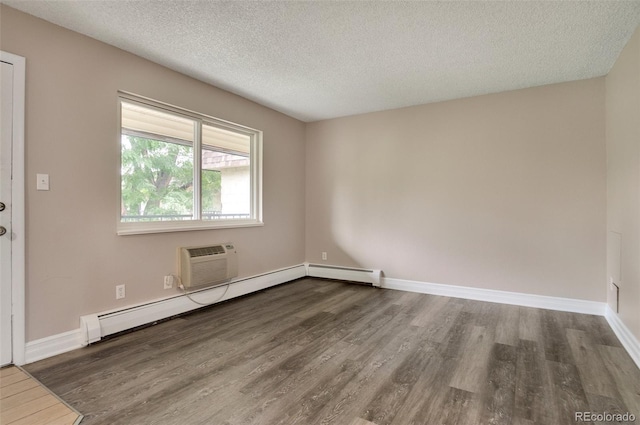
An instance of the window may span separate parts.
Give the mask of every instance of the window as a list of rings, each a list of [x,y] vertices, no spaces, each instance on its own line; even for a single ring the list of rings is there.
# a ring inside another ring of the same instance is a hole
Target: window
[[[253,129],[130,95],[121,93],[119,98],[121,123],[120,140],[121,163],[120,182],[121,189],[118,234],[128,234],[261,225],[261,132]]]

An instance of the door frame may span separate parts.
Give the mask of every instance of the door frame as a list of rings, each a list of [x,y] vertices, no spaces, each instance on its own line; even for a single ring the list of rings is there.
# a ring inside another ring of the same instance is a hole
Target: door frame
[[[25,96],[26,58],[3,51],[0,51],[0,60],[13,65],[13,101],[12,162],[12,193],[11,197],[12,211],[12,276],[11,280],[12,300],[12,363],[18,365],[24,364],[26,347],[25,334],[25,239],[25,160],[24,156],[25,136]]]

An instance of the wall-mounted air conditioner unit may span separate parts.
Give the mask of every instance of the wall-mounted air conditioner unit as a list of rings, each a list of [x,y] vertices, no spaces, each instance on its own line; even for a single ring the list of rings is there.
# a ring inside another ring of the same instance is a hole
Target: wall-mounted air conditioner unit
[[[237,254],[233,243],[224,243],[224,244],[190,247],[179,247],[179,265],[181,282],[185,288],[194,288],[214,285],[226,282],[237,276],[238,272]]]

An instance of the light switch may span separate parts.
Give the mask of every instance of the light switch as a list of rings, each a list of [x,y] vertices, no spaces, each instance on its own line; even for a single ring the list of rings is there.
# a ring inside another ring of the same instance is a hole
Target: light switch
[[[37,174],[37,190],[40,191],[48,191],[49,189],[49,175],[47,174]]]

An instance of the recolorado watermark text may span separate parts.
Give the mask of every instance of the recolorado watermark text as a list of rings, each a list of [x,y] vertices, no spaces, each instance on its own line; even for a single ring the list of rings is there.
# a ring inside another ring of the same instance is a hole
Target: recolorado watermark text
[[[615,422],[619,423],[630,422],[635,422],[636,418],[634,414],[628,412],[624,413],[595,412],[575,412],[574,418],[575,422]]]

